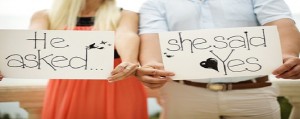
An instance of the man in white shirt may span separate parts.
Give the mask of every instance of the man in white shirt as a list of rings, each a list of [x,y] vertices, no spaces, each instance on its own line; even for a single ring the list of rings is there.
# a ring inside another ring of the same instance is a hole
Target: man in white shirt
[[[147,86],[154,89],[162,87],[162,96],[165,101],[164,106],[167,119],[236,119],[280,119],[280,110],[276,98],[278,94],[278,90],[269,83],[266,76],[229,78],[219,78],[200,80],[185,80],[181,82],[170,81],[169,77],[176,74],[163,70],[163,66],[160,51],[157,33],[165,31],[192,30],[198,29],[219,28],[257,26],[266,25],[264,26],[276,25],[279,31],[283,53],[283,65],[276,69],[273,73],[278,78],[285,78],[296,79],[300,78],[300,60],[298,56],[300,51],[300,36],[287,6],[283,0],[149,0],[143,6],[140,11],[140,32],[141,36],[140,57],[140,62],[142,66],[138,71],[138,75],[141,81]],[[221,85],[214,85],[216,83]]]

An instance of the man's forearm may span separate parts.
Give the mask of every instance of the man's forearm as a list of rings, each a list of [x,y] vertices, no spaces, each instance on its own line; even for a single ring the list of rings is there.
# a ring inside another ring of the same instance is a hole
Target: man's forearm
[[[276,25],[278,29],[280,37],[282,49],[282,52],[283,56],[299,56],[300,48],[300,34],[298,30],[295,25],[294,21],[290,19],[281,19],[279,20],[265,24],[266,26],[271,25]]]
[[[162,63],[162,62],[159,40],[158,34],[143,34],[142,36],[141,34],[141,38],[140,53],[139,60],[142,65],[154,63]]]

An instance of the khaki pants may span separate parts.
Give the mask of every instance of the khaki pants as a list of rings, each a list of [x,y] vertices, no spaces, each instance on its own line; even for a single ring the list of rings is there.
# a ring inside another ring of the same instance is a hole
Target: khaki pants
[[[161,97],[163,100],[163,105],[165,113],[165,119],[280,119],[280,108],[278,102],[277,103],[278,89],[273,86],[253,89],[239,90],[234,90],[222,92],[223,91],[217,92],[211,91],[206,89],[192,86],[189,86],[175,82],[169,82],[161,89]]]

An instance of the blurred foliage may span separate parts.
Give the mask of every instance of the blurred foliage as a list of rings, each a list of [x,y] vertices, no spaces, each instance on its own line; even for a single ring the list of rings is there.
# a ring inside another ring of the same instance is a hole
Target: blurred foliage
[[[292,109],[292,106],[289,102],[285,97],[279,97],[277,98],[280,105],[281,111],[281,119],[288,119]]]
[[[11,119],[9,114],[5,113],[3,115],[0,111],[0,119]]]
[[[149,119],[159,119],[159,117],[160,113],[157,113],[151,116],[150,117]]]

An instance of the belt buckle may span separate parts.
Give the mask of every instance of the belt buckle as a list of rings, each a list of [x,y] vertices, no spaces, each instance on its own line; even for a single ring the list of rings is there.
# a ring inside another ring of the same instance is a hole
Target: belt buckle
[[[222,91],[226,90],[226,85],[224,84],[214,83],[211,83],[207,84],[207,89],[211,90],[212,91]]]

